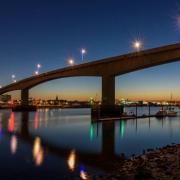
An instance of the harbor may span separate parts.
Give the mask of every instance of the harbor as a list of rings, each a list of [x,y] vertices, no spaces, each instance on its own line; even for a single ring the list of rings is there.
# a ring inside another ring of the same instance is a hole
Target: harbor
[[[44,1],[40,0],[10,0],[1,2],[0,11],[0,142],[0,179],[5,180],[155,180],[180,180],[180,85],[179,81],[180,73],[180,3],[175,0],[146,0],[136,1],[128,0],[124,1],[120,0],[48,0]]]
[[[180,114],[178,114],[179,108],[180,110],[179,106],[168,105],[164,106],[150,106],[152,105],[140,106],[136,105],[134,106],[119,106],[119,109],[115,114],[111,114],[111,116],[109,116],[100,112],[101,111],[99,107],[96,107],[91,109],[91,113],[93,121],[102,121],[121,120],[136,119],[141,118],[149,118],[154,117],[158,118],[173,117],[179,116]]]
[[[0,127],[2,127],[0,139],[2,143],[0,146],[6,149],[1,148],[0,151],[4,158],[4,162],[0,166],[1,168],[6,161],[6,157],[13,163],[9,164],[6,164],[6,167],[16,168],[15,157],[18,156],[21,163],[18,164],[18,167],[24,170],[31,168],[31,172],[28,171],[20,176],[26,177],[35,178],[37,168],[44,172],[49,179],[50,177],[50,172],[53,172],[54,179],[58,179],[60,175],[69,179],[79,177],[79,170],[82,166],[87,177],[99,178],[118,177],[112,171],[122,167],[120,164],[134,156],[139,156],[149,149],[154,149],[162,147],[173,142],[180,143],[179,138],[180,136],[179,131],[180,123],[179,108],[175,108],[179,114],[175,117],[171,117],[157,118],[156,117],[144,118],[113,120],[108,121],[104,120],[95,122],[91,119],[91,108],[81,109],[75,108],[67,109],[39,109],[35,112],[13,112],[7,109],[0,110]],[[137,111],[139,115],[148,113],[148,107],[138,107]],[[151,113],[157,112],[161,107],[151,107]],[[128,114],[136,108],[134,107],[126,107],[126,111]],[[3,175],[10,178],[12,177],[17,173],[14,171],[8,174]],[[32,153],[36,152],[34,147],[38,147],[38,154],[34,154],[31,160]],[[47,162],[52,161],[52,165],[50,168]],[[28,157],[28,161],[24,160],[24,156]],[[59,172],[59,168],[61,168],[62,172]],[[26,151],[21,151],[26,148]]]

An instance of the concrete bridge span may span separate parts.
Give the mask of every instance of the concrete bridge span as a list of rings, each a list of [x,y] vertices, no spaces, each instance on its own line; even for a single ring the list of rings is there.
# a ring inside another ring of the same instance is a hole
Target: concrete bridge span
[[[180,43],[176,43],[178,44],[174,44],[160,47],[146,50],[114,57],[107,58],[100,60],[95,61],[77,65],[47,72],[39,75],[30,77],[8,85],[0,89],[0,94],[4,94],[10,91],[21,90],[22,105],[28,105],[29,89],[39,84],[52,80],[60,78],[68,77],[81,76],[95,76],[102,77],[102,105],[114,105],[115,101],[115,76],[124,74],[135,71],[163,64],[174,62],[180,60]]]

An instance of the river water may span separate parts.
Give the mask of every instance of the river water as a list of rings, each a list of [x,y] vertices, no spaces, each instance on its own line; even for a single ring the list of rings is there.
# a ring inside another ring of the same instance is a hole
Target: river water
[[[150,148],[162,147],[174,143],[180,143],[180,111],[177,107],[178,117],[167,117],[162,119],[152,118],[148,118],[133,120],[110,121],[106,122],[93,123],[91,120],[90,109],[43,109],[36,112],[24,113],[17,112],[15,113],[8,110],[0,110],[0,179],[24,179],[60,179],[87,179],[89,174],[98,175],[104,174],[109,168],[106,164],[112,163],[117,160],[119,160],[123,153],[127,158],[134,154],[139,155],[145,150]],[[148,107],[138,107],[138,115],[148,114]],[[135,113],[135,108],[134,107],[124,109],[129,113]],[[153,114],[159,110],[159,107],[152,107],[150,113]]]

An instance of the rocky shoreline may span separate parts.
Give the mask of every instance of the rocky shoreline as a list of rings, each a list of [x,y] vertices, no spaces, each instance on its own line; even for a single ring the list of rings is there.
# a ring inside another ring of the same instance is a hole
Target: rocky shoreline
[[[168,146],[154,150],[150,150],[146,151],[143,155],[138,156],[125,160],[123,164],[119,163],[115,164],[113,172],[104,176],[97,177],[92,179],[103,180],[148,180],[152,179],[167,180],[180,180],[180,144],[179,144]]]

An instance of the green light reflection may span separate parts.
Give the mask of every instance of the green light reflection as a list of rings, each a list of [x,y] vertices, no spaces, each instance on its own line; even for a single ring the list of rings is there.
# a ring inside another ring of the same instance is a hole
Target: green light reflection
[[[123,138],[125,133],[126,124],[127,123],[123,120],[120,121],[120,127],[119,125],[120,129],[119,127],[120,133],[121,138]]]
[[[93,141],[94,137],[94,125],[92,124],[90,125],[89,136],[91,141]]]

